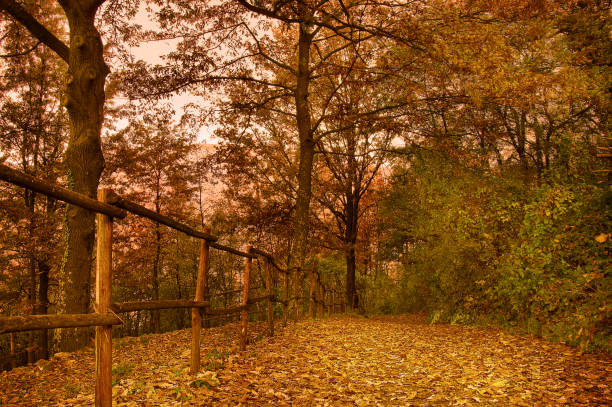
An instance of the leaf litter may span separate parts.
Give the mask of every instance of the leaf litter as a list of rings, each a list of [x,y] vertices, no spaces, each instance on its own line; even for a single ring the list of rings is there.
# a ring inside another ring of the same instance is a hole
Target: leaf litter
[[[250,343],[246,352],[238,352],[238,324],[203,330],[201,373],[189,375],[190,330],[130,338],[121,338],[113,340],[113,405],[122,406],[425,406],[437,405],[464,406],[478,405],[535,406],[612,405],[612,356],[608,354],[583,354],[578,349],[550,343],[530,336],[523,337],[507,334],[497,330],[438,324],[429,326],[417,315],[369,318],[340,317],[292,323],[272,338],[265,336],[263,323],[250,323]],[[32,406],[36,405],[89,406],[94,402],[94,361],[92,348],[78,352],[57,354],[52,360],[18,368],[0,374],[0,406]]]

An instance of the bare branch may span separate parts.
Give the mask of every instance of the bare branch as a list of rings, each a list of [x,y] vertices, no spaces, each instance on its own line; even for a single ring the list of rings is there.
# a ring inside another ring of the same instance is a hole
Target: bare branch
[[[9,58],[27,55],[28,54],[35,50],[42,42],[38,41],[35,45],[24,51],[8,54],[0,55],[0,58]]]
[[[41,24],[26,10],[19,4],[12,0],[0,0],[0,9],[5,11],[26,28],[34,37],[57,53],[64,61],[69,62],[69,47],[48,30]]]

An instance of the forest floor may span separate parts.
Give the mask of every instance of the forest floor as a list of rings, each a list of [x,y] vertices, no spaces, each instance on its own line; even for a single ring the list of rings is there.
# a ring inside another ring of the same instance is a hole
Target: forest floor
[[[264,324],[250,324],[250,343],[246,352],[238,352],[238,326],[233,324],[205,331],[202,343],[203,371],[194,377],[188,374],[190,330],[114,340],[113,365],[113,405],[124,406],[210,405],[231,406],[400,406],[461,405],[537,406],[612,405],[612,354],[583,354],[577,349],[555,344],[534,338],[510,335],[497,330],[445,325],[427,325],[419,316],[407,316],[370,318],[336,317],[313,321],[302,321],[277,330],[273,339],[264,336]],[[80,352],[59,354],[50,360],[0,373],[0,406],[91,406],[94,399],[94,364],[92,348]]]

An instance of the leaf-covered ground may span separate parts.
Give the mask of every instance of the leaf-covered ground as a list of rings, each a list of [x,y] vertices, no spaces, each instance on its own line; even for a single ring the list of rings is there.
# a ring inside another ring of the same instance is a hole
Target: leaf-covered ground
[[[114,403],[127,406],[200,405],[339,406],[397,406],[463,405],[534,406],[612,405],[612,355],[581,354],[579,350],[527,337],[512,336],[498,331],[446,325],[426,325],[415,315],[369,319],[343,317],[301,322],[279,330],[274,338],[263,336],[263,324],[250,324],[252,342],[245,353],[238,352],[238,326],[234,324],[205,331],[202,347],[204,367],[196,377],[188,375],[190,330],[114,340]],[[93,404],[94,352],[90,349],[73,354],[61,354],[53,359],[0,374],[0,405],[21,406],[39,405],[86,406]]]

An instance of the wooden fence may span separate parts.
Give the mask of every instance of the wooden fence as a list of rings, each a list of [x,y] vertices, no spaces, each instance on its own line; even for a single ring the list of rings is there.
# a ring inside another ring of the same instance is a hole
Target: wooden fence
[[[96,371],[95,405],[107,407],[112,405],[112,326],[123,324],[122,320],[117,314],[135,311],[180,308],[190,308],[192,330],[190,371],[193,375],[200,370],[200,342],[203,317],[235,314],[240,312],[240,348],[245,351],[247,342],[249,308],[256,303],[265,302],[269,336],[274,334],[273,302],[283,303],[283,317],[286,322],[288,303],[303,297],[288,298],[290,272],[279,266],[270,254],[252,247],[244,251],[219,244],[216,237],[211,235],[208,230],[198,231],[167,216],[155,212],[119,196],[109,189],[99,189],[97,200],[54,184],[40,180],[4,165],[0,164],[0,179],[96,213],[96,242],[97,246],[94,314],[35,315],[0,317],[0,334],[13,332],[45,329],[95,326],[95,349]],[[168,300],[121,302],[112,302],[112,256],[114,219],[124,219],[128,212],[157,222],[196,238],[200,239],[199,256],[195,296],[193,300]],[[243,279],[242,302],[237,305],[221,309],[211,309],[208,293],[209,254],[211,248],[231,253],[245,258]],[[325,304],[329,304],[327,312],[336,312],[336,299],[333,291],[326,289],[316,268],[310,270],[311,280],[309,302],[309,314],[312,318],[316,314],[323,315]],[[253,258],[263,260],[265,295],[257,297],[250,297],[250,286]],[[273,283],[275,271],[284,275],[284,299],[275,299]]]

